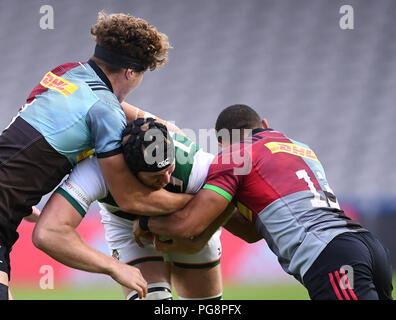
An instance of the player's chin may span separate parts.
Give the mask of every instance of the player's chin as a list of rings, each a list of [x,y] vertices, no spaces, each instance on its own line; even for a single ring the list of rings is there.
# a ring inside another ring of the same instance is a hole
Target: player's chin
[[[159,189],[165,188],[167,184],[166,183],[162,183],[162,184],[155,185],[157,186],[154,188]]]
[[[159,190],[166,186],[167,185],[152,184],[154,185],[151,185],[152,188],[156,190]]]

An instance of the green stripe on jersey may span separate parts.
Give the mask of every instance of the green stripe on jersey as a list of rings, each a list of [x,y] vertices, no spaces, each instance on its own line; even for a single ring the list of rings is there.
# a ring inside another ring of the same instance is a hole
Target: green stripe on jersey
[[[227,200],[230,202],[231,202],[233,197],[232,196],[231,194],[224,190],[219,187],[213,185],[207,184],[206,183],[203,187],[203,189],[206,189],[214,191],[222,196]]]
[[[60,187],[54,192],[56,192],[63,196],[78,212],[83,218],[86,214],[86,212],[82,206],[67,192],[62,188]]]

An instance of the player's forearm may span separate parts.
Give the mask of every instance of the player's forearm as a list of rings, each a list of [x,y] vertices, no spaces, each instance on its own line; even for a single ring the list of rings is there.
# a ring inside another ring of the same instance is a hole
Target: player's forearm
[[[111,276],[115,261],[110,257],[90,247],[84,242],[76,231],[70,227],[61,227],[58,229],[54,229],[40,230],[38,234],[36,233],[33,238],[33,242],[35,246],[59,262],[69,267],[89,272],[107,274]]]
[[[121,204],[116,200],[122,210],[127,212],[144,215],[153,216],[168,214],[176,211],[182,208],[191,200],[193,196],[188,194],[182,194],[172,193],[162,189],[155,191],[151,191],[147,193],[143,193],[135,194],[133,198],[132,197],[122,200]]]
[[[179,211],[169,215],[163,216],[150,217],[148,224],[148,227],[151,232],[158,235],[168,237],[191,238],[200,235],[208,227],[209,223],[207,225],[204,221],[200,221],[194,217],[189,216],[185,209],[184,211]]]
[[[263,238],[257,231],[255,226],[252,222],[248,220],[237,210],[235,210],[231,217],[228,221],[224,226],[225,229],[234,235],[240,238],[249,243],[253,243],[258,241]]]
[[[224,212],[213,221],[202,233],[197,236],[187,240],[191,249],[188,253],[195,253],[200,251],[208,242],[215,232],[229,220],[232,215],[234,209],[234,205],[230,204]]]
[[[148,222],[148,227],[150,231],[156,234],[171,237],[176,237],[189,238],[200,234],[228,208],[229,204],[227,199],[212,190],[201,189],[188,204],[185,208],[165,217],[151,217]]]
[[[129,169],[126,164],[122,153],[108,158],[98,159],[99,164],[106,181],[109,190],[115,201],[122,210],[127,212],[139,214],[152,215],[165,214],[173,212],[182,208],[191,200],[192,195],[171,193],[163,189],[157,190],[148,187],[140,182]]]
[[[148,222],[148,227],[151,232],[160,236],[169,237],[169,238],[176,237],[183,237],[181,234],[184,223],[177,217],[175,212],[175,214],[165,215],[161,216],[151,217]]]
[[[228,207],[204,230],[201,234],[196,237],[198,242],[199,240],[205,244],[206,244],[212,236],[221,226],[225,225],[232,215],[235,207],[231,202]]]

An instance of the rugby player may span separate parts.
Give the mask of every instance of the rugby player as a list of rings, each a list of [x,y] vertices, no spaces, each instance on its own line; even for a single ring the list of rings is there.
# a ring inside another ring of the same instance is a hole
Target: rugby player
[[[163,213],[175,211],[183,206],[190,200],[190,196],[183,194],[172,194],[163,189],[155,190],[144,185],[129,171],[121,151],[121,134],[127,122],[120,102],[139,85],[145,72],[153,70],[167,62],[167,53],[170,47],[167,36],[145,21],[126,14],[117,14],[107,15],[99,13],[97,23],[90,29],[96,43],[94,55],[88,62],[67,63],[59,66],[47,73],[30,94],[25,105],[0,136],[0,299],[7,299],[10,270],[9,252],[18,237],[17,228],[23,217],[32,214],[32,207],[40,201],[41,197],[54,189],[77,162],[95,150],[99,164],[109,188],[120,207],[126,212],[149,213]],[[144,295],[147,289],[145,281],[138,270],[127,266],[132,275],[126,278],[125,285],[138,290],[140,295]]]
[[[60,186],[49,200],[33,233],[33,241],[36,246],[63,264],[91,272],[88,266],[95,265],[100,261],[111,264],[110,259],[103,259],[102,254],[83,244],[75,229],[82,220],[92,202],[99,200],[106,239],[113,257],[118,260],[138,268],[148,283],[148,293],[146,299],[151,300],[158,299],[165,300],[172,299],[170,282],[174,286],[180,299],[222,299],[222,282],[220,266],[221,248],[219,223],[215,222],[211,227],[210,231],[191,241],[187,251],[193,249],[196,254],[174,254],[164,255],[154,249],[150,243],[144,240],[144,250],[134,241],[133,224],[136,217],[121,210],[109,191],[101,171],[96,157],[91,157],[76,165],[66,181]],[[209,167],[214,157],[212,154],[205,152],[188,138],[167,130],[166,126],[150,118],[140,118],[129,123],[123,133],[123,152],[127,165],[136,176],[145,184],[156,189],[164,188],[173,192],[197,193],[205,182]],[[138,300],[138,292],[129,288],[123,288],[127,300]],[[164,150],[163,154],[157,152],[155,161],[146,161],[149,150]]]
[[[279,263],[286,272],[292,275],[306,287],[311,299],[342,300],[373,299],[392,299],[392,271],[388,253],[379,240],[357,222],[351,219],[340,209],[337,199],[328,184],[324,170],[315,153],[306,145],[291,139],[281,133],[269,128],[267,122],[259,117],[253,109],[245,105],[234,105],[222,110],[216,122],[216,131],[240,129],[242,141],[231,145],[218,136],[224,148],[211,165],[206,184],[185,208],[169,216],[153,217],[141,217],[139,223],[140,230],[134,230],[137,237],[148,231],[164,237],[180,236],[186,238],[200,234],[212,220],[216,217],[233,201],[236,205],[267,242],[271,250],[277,255]],[[236,174],[236,170],[247,164],[236,160],[242,155],[251,169],[242,174]],[[172,244],[156,241],[156,248],[166,252],[172,251]]]

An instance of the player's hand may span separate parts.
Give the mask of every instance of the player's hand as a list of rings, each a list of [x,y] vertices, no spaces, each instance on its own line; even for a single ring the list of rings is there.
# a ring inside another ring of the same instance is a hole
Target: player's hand
[[[25,220],[29,222],[35,223],[37,222],[39,217],[41,213],[41,212],[37,207],[33,206],[32,209],[32,213],[29,215],[24,217],[24,221]]]
[[[143,277],[139,269],[128,265],[117,260],[114,260],[114,265],[110,274],[113,279],[121,285],[136,291],[140,299],[146,297],[148,288],[147,287],[147,282]]]
[[[139,221],[137,218],[134,222],[133,231],[136,243],[140,246],[138,247],[144,248],[144,245],[142,241],[141,242],[141,238],[145,239],[151,242],[153,241],[153,235],[151,232],[145,231],[142,230],[139,225]]]
[[[155,249],[163,253],[174,253],[193,254],[199,251],[205,246],[206,242],[201,241],[197,238],[195,239],[173,238],[169,240],[163,241],[158,235],[154,235],[153,244]]]

